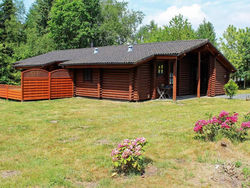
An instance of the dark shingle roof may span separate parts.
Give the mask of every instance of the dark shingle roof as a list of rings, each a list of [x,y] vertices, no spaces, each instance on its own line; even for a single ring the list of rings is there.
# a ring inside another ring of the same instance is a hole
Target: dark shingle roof
[[[133,51],[128,53],[128,46],[126,45],[100,47],[99,46],[98,53],[94,55],[94,48],[89,48],[75,49],[54,51],[41,55],[30,58],[17,62],[15,66],[16,67],[45,66],[57,62],[64,62],[59,65],[83,65],[106,64],[134,64],[144,59],[155,55],[159,55],[178,56],[185,53],[202,46],[209,42],[207,39],[202,39],[198,40],[174,41],[156,43],[138,44],[133,46]]]

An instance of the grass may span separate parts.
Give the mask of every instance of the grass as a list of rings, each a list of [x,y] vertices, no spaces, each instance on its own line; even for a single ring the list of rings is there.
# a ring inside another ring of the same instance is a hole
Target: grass
[[[239,89],[237,93],[238,94],[250,94],[250,88],[246,88],[248,89]]]
[[[135,103],[79,98],[29,102],[17,102],[0,100],[0,187],[71,187],[96,185],[100,187],[186,187],[192,187],[196,184],[191,180],[197,177],[198,173],[197,168],[204,164],[212,164],[223,161],[241,161],[246,177],[249,173],[250,141],[233,145],[227,150],[223,150],[218,143],[205,142],[194,140],[193,126],[196,120],[207,117],[210,113],[217,114],[222,110],[244,114],[249,111],[250,101],[232,100],[213,98],[206,98],[183,101],[175,103],[164,101],[151,101],[139,103]],[[150,142],[146,149],[146,157],[153,160],[153,165],[158,168],[157,175],[145,178],[137,176],[111,178],[112,172],[112,165],[110,155],[112,149],[122,140],[126,138],[134,138],[144,136]],[[18,175],[5,178],[1,177],[1,172],[8,171],[19,171]],[[200,186],[208,181],[205,177],[198,180]]]

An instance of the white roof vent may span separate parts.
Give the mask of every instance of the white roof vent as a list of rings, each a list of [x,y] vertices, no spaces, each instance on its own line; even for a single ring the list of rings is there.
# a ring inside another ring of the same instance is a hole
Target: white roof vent
[[[133,50],[133,45],[129,45],[128,48],[128,52],[132,52]]]
[[[98,48],[95,48],[94,50],[94,54],[97,54],[99,52]]]

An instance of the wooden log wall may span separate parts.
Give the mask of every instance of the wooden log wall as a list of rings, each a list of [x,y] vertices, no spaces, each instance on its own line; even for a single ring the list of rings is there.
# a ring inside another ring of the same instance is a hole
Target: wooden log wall
[[[101,70],[97,69],[92,69],[92,81],[84,81],[84,69],[77,69],[75,72],[75,95],[78,96],[90,97],[99,98],[101,94],[100,90],[98,90],[98,85],[100,77],[99,71]],[[100,86],[99,87],[100,89]]]
[[[144,64],[137,67],[137,74],[135,75],[134,92],[134,99],[135,101],[139,101],[151,99],[152,95],[152,83],[153,85],[152,79],[153,81],[152,76],[153,76],[151,71],[153,70],[153,66],[152,63],[148,62]]]
[[[102,80],[102,98],[113,99],[130,100],[129,87],[129,72],[131,72],[127,69],[103,69]]]
[[[63,98],[68,98],[73,97],[74,93],[74,89],[73,76],[68,70],[64,69],[61,69],[53,71],[50,74],[50,99]]]
[[[216,74],[215,91],[215,95],[220,95],[225,94],[224,87],[224,85],[228,82],[229,78],[229,76],[228,72],[225,68],[220,62],[216,61],[215,68],[216,66]]]
[[[209,57],[209,74],[208,87],[207,94],[210,98],[211,97],[215,96],[215,88],[216,76],[215,61],[215,56],[214,58],[211,54]]]

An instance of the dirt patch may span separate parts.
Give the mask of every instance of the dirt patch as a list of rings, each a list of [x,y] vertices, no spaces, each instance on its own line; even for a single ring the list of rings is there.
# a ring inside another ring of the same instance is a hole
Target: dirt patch
[[[55,124],[59,123],[58,122],[57,120],[53,120],[51,121],[50,122],[50,123]]]
[[[98,185],[98,183],[94,182],[82,182],[79,181],[75,182],[76,185],[81,187],[88,188],[96,188]]]
[[[153,176],[156,176],[158,171],[158,168],[155,166],[151,164],[149,165],[145,168],[145,172],[142,176],[142,178]]]
[[[184,159],[178,158],[180,159],[176,159],[176,162],[179,164],[183,164],[187,161]]]
[[[106,139],[100,139],[102,140],[97,140],[96,143],[98,145],[106,145],[110,144],[110,141]]]
[[[245,179],[242,173],[242,169],[238,168],[237,169],[233,163],[227,163],[219,165],[220,164],[214,165],[199,163],[195,165],[194,171],[192,171],[194,175],[194,177],[188,180],[188,183],[195,187],[202,187],[206,186],[213,187],[219,187],[222,185],[227,188],[240,188],[243,182],[245,182],[250,181]]]
[[[60,139],[60,142],[63,143],[69,143],[74,142],[80,139],[78,138],[80,137],[69,137],[71,138]]]
[[[4,178],[10,178],[16,176],[20,174],[20,171],[8,170],[7,171],[3,171],[0,173],[2,178],[6,179]]]

